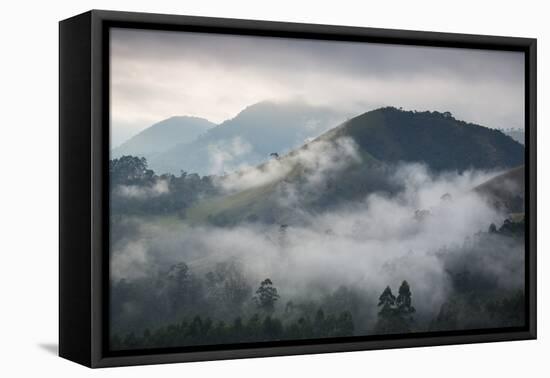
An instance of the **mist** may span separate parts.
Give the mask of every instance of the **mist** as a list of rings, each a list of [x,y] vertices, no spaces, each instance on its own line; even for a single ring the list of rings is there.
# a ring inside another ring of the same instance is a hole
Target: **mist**
[[[251,286],[256,287],[266,276],[271,279],[285,302],[321,298],[343,286],[367,293],[373,302],[386,286],[397,287],[401,281],[407,280],[412,288],[414,301],[419,317],[433,316],[452,291],[452,278],[448,273],[450,267],[462,268],[472,265],[472,255],[476,256],[476,238],[492,224],[502,224],[505,215],[495,210],[471,189],[494,176],[496,172],[467,171],[462,173],[450,172],[434,175],[425,166],[418,164],[403,164],[395,167],[389,179],[404,188],[391,197],[382,193],[370,194],[352,207],[344,206],[328,212],[312,214],[300,213],[302,221],[298,224],[283,228],[278,224],[245,223],[230,227],[218,227],[210,225],[193,226],[183,222],[167,225],[136,217],[123,220],[134,229],[112,247],[111,272],[113,281],[124,279],[130,281],[157,274],[180,262],[185,262],[196,275],[204,275],[219,263],[230,262],[238,265]],[[495,285],[505,287],[521,287],[521,272],[515,271],[511,279],[509,266],[518,266],[522,246],[505,242],[504,238],[493,236],[499,251],[475,257],[480,263],[474,266],[477,271],[489,271],[491,277],[496,277]],[[253,172],[249,171],[242,185],[251,185]],[[314,180],[318,184],[322,178],[317,170]],[[374,319],[377,309],[373,305],[369,310]],[[274,174],[269,168],[267,174]]]

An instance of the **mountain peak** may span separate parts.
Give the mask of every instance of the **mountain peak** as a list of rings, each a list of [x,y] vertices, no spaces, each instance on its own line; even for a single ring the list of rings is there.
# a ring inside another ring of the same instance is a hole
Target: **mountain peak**
[[[328,112],[335,112],[323,106],[309,104],[305,101],[300,99],[295,99],[293,100],[264,100],[247,106],[236,115],[235,117],[224,122],[222,124],[237,118],[260,115],[264,117],[268,114],[276,117],[303,112],[309,112],[314,111],[319,112],[323,111]]]
[[[340,124],[345,118],[344,114],[325,107],[310,105],[298,100],[288,101],[279,101],[267,100],[250,105],[237,114],[234,118],[227,120],[203,134],[191,145],[185,145],[179,144],[152,159],[149,164],[155,171],[164,172],[178,172],[182,170],[203,174],[219,174],[232,171],[243,165],[254,165],[262,163],[273,153],[282,154],[303,145],[307,141],[320,135],[336,125]]]
[[[409,111],[392,107],[384,107],[358,115],[320,137],[322,139],[329,139],[344,136],[351,137],[363,150],[368,151],[375,159],[391,163],[396,163],[401,161],[426,163],[430,168],[436,171],[446,170],[489,169],[511,167],[523,164],[524,152],[523,146],[497,130],[455,119],[450,112],[426,111]]]
[[[125,155],[143,156],[149,159],[153,156],[180,143],[190,143],[202,134],[216,125],[206,119],[190,116],[173,116],[156,123],[142,131],[119,146],[111,151],[114,157]]]

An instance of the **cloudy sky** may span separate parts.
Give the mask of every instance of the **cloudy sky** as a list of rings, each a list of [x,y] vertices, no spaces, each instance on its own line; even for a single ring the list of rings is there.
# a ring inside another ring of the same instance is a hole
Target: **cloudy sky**
[[[414,110],[428,110],[451,111],[457,118],[491,127],[506,128],[523,128],[524,108],[524,58],[522,53],[463,49],[440,48],[292,39],[124,29],[111,30],[111,130],[113,147],[154,123],[174,115],[189,115],[201,117],[217,123],[233,117],[246,106],[265,100],[299,100],[314,104],[325,105],[354,114],[359,114],[377,107],[389,105]]]

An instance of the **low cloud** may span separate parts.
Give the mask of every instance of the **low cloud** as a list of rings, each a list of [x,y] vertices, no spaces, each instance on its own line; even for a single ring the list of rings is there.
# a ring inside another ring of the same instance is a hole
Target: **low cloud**
[[[230,172],[240,167],[240,158],[252,152],[252,145],[243,138],[239,137],[235,137],[231,139],[219,141],[208,145],[208,153],[210,166],[209,173],[213,175],[223,175],[227,172]]]
[[[156,180],[156,182],[150,186],[130,185],[118,185],[114,190],[114,194],[119,195],[122,197],[136,199],[145,199],[157,197],[169,193],[169,183],[165,180]]]
[[[492,208],[471,189],[493,176],[495,172],[468,171],[463,173],[451,172],[435,175],[421,164],[403,164],[393,168],[389,180],[397,183],[403,189],[393,195],[373,193],[351,206],[343,206],[308,218],[304,223],[282,229],[279,225],[244,223],[233,227],[193,226],[182,223],[165,227],[144,219],[128,219],[135,227],[135,231],[112,248],[113,279],[130,278],[145,274],[152,268],[160,271],[175,263],[185,261],[194,272],[205,273],[218,262],[233,261],[239,263],[252,287],[266,277],[271,277],[284,300],[319,297],[343,285],[378,295],[386,285],[396,288],[402,280],[407,280],[412,287],[415,304],[419,313],[433,315],[453,289],[448,270],[473,266],[472,261],[477,261],[476,269],[497,277],[496,285],[521,287],[521,280],[516,268],[514,279],[508,280],[512,267],[522,266],[517,260],[521,255],[522,245],[507,243],[505,238],[493,234],[500,251],[476,255],[477,241],[492,223],[501,224],[506,216]],[[331,158],[309,161],[308,155],[319,147],[324,155],[327,150],[318,146],[301,152],[294,157],[305,167],[315,168],[307,179],[317,184],[343,163],[358,159],[346,140],[333,146],[341,160]],[[250,170],[238,180],[222,182],[231,190],[240,189],[280,177],[284,170],[279,161],[273,160],[260,171]]]
[[[335,173],[354,163],[360,163],[361,159],[355,142],[350,138],[344,137],[332,142],[320,140],[312,142],[299,149],[281,157],[274,158],[258,166],[246,166],[234,173],[219,178],[215,181],[222,189],[228,192],[241,191],[258,187],[282,180],[293,171],[300,173],[310,186],[314,186],[325,180],[327,176]]]

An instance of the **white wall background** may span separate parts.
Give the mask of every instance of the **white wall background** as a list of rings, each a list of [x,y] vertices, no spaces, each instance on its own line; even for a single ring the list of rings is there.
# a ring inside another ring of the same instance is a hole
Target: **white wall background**
[[[550,176],[546,164],[550,163],[550,150],[543,148],[550,139],[545,106],[548,102],[549,75],[550,27],[544,1],[495,1],[463,0],[450,2],[437,0],[319,1],[280,0],[274,1],[221,0],[125,1],[87,0],[66,2],[28,1],[4,2],[0,27],[0,88],[1,94],[0,127],[1,197],[0,218],[3,225],[0,240],[0,375],[4,377],[34,376],[77,377],[85,376],[138,377],[290,377],[303,375],[313,377],[358,376],[407,376],[440,377],[491,376],[496,377],[543,376],[550,371],[547,360],[550,349],[550,327],[545,318],[549,313],[549,265],[545,254],[550,246],[547,217],[550,204],[545,194],[550,188]],[[534,37],[538,38],[539,205],[539,340],[532,341],[332,354],[94,370],[86,369],[56,356],[57,334],[58,160],[58,86],[58,21],[92,8],[347,25],[420,30]]]

